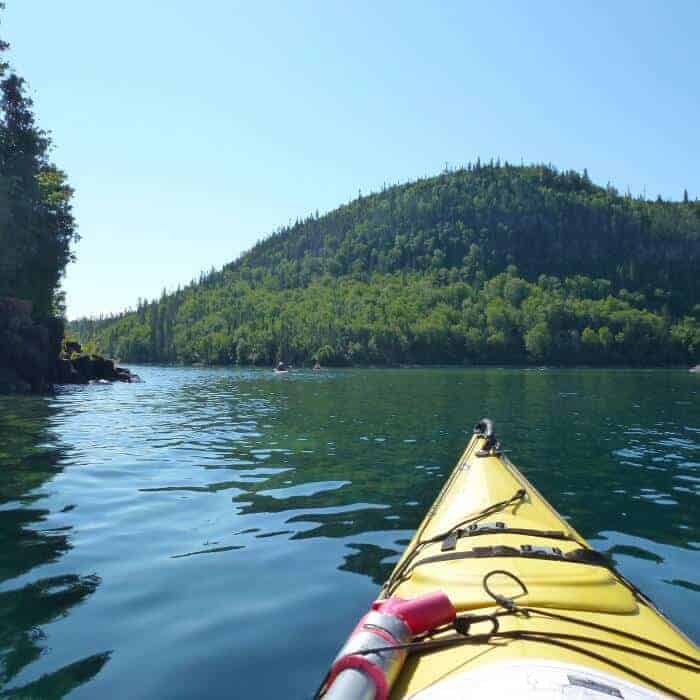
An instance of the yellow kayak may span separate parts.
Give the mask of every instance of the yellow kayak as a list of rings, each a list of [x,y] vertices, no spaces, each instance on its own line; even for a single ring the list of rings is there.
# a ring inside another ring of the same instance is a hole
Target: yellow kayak
[[[476,425],[474,436],[368,614],[360,621],[335,661],[316,696],[334,700],[497,698],[596,700],[649,700],[659,698],[700,698],[700,650],[662,615],[652,602],[624,578],[565,521],[502,453],[490,421],[486,418]]]

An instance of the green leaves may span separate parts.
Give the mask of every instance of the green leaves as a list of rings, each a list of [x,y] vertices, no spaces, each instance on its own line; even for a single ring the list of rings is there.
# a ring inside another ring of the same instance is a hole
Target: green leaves
[[[0,296],[13,296],[30,300],[37,316],[62,312],[63,298],[59,285],[66,266],[73,258],[70,245],[78,238],[71,207],[72,190],[67,183],[66,175],[47,160],[51,140],[35,124],[32,100],[27,96],[26,83],[12,71],[0,84],[2,92],[0,123],[0,246],[2,261],[0,268]],[[4,74],[7,66],[0,63],[0,73]],[[0,51],[5,46],[0,41]]]

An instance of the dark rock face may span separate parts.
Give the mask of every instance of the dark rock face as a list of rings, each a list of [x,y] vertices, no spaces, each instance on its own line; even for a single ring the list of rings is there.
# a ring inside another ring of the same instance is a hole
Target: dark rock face
[[[56,383],[78,383],[82,384],[94,381],[114,381],[133,382],[140,381],[138,377],[125,368],[115,366],[114,360],[103,357],[99,355],[83,353],[81,345],[76,342],[66,342],[63,346],[57,366],[60,379],[56,378]]]
[[[64,343],[65,351],[69,354],[76,353],[80,353],[82,350],[80,343],[73,341],[67,341]]]
[[[56,367],[55,382],[59,384],[74,384],[87,383],[88,380],[83,378],[76,369],[73,364],[69,359],[59,358],[57,361]]]
[[[92,380],[120,381],[129,382],[140,380],[126,368],[116,367],[114,361],[97,355],[83,353],[81,345],[76,342],[63,342],[64,327],[62,319],[51,317],[37,319],[32,316],[32,306],[30,302],[12,298],[0,298],[0,393],[39,393],[51,390],[52,384],[86,384]]]
[[[77,383],[83,383],[93,380],[99,380],[133,382],[139,381],[136,375],[132,374],[128,369],[115,366],[115,361],[95,354],[88,355],[82,352],[82,348],[79,343],[72,342],[64,344],[65,349],[59,362],[67,362],[78,377]],[[66,358],[68,347],[72,349],[70,359]],[[70,369],[63,369],[64,373]]]
[[[25,393],[27,384],[32,392],[42,392],[48,383],[52,366],[50,328],[48,324],[35,321],[31,315],[31,304],[22,300],[4,298],[0,300],[0,368],[4,377],[2,384],[8,392],[11,386],[15,387],[14,392]]]

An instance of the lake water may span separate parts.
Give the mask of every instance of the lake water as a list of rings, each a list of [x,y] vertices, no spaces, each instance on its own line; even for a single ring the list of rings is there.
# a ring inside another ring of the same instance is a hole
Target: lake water
[[[260,370],[141,367],[144,384],[70,387],[53,397],[0,398],[0,697],[79,698],[309,698],[346,635],[371,601],[465,446],[477,418],[491,416],[511,459],[594,546],[611,555],[623,573],[649,595],[695,642],[700,640],[700,378],[685,371],[465,369],[301,371],[282,376]]]

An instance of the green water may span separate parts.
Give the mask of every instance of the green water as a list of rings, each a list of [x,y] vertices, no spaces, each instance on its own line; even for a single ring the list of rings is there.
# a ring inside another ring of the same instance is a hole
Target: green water
[[[464,447],[475,419],[491,416],[512,460],[595,547],[611,554],[620,569],[659,604],[694,641],[700,639],[700,378],[684,371],[466,369],[309,371],[277,376],[268,371],[142,367],[143,384],[75,387],[50,398],[0,398],[0,697],[71,698],[306,698],[360,614],[365,610]]]

